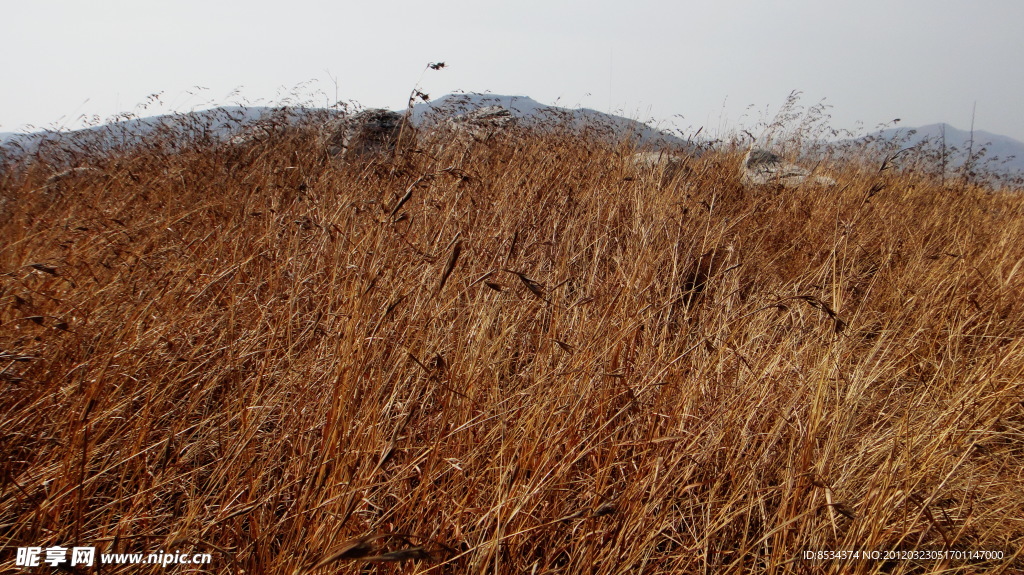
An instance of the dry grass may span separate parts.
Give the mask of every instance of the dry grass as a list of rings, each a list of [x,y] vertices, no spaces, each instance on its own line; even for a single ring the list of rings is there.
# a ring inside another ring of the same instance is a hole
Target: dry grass
[[[944,190],[929,180],[852,158],[833,172],[840,185],[828,190],[742,190],[736,169],[743,151],[708,152],[668,183],[631,173],[625,150],[557,132],[500,139],[468,151],[419,150],[391,163],[331,166],[303,130],[281,132],[249,148],[153,146],[96,157],[88,169],[45,183],[56,169],[40,161],[3,172],[0,262],[0,452],[3,458],[0,521],[3,569],[13,569],[14,546],[94,545],[107,552],[204,551],[214,553],[210,573],[1011,573],[1024,567],[1024,386],[1024,220],[1020,196],[972,189]],[[1002,561],[807,561],[804,550],[950,549],[1004,551]],[[166,572],[159,567],[107,567],[102,572]]]

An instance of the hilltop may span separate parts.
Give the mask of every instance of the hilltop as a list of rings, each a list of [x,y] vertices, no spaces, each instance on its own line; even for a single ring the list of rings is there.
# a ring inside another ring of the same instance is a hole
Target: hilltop
[[[820,167],[835,186],[743,187],[738,170],[746,149],[724,145],[682,160],[671,174],[635,167],[631,149],[569,121],[509,132],[480,143],[433,141],[345,164],[327,156],[313,127],[300,122],[241,147],[210,139],[163,140],[124,149],[88,149],[90,164],[59,179],[44,153],[0,173],[0,450],[3,460],[0,518],[5,570],[14,570],[15,547],[94,546],[104,553],[210,553],[217,573],[859,573],[872,574],[1007,573],[1024,571],[1024,402],[1024,197],[945,181],[923,171],[893,169],[889,157],[866,148]],[[102,573],[164,573],[162,566],[103,565]]]

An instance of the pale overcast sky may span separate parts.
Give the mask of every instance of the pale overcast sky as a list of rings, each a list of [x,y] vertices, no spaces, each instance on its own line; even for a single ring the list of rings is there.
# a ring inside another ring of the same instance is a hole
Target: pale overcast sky
[[[417,2],[274,1],[0,0],[5,53],[0,62],[0,131],[21,131],[28,123],[39,127],[76,126],[80,115],[110,116],[133,111],[153,93],[160,93],[162,104],[149,107],[142,115],[236,103],[279,103],[292,92],[317,105],[333,103],[337,78],[337,97],[371,107],[401,108],[416,82],[433,97],[456,91],[527,95],[543,103],[609,111],[686,130],[702,127],[711,135],[774,114],[793,90],[803,91],[802,104],[829,103],[833,127],[852,128],[860,121],[867,130],[898,117],[906,127],[943,121],[967,130],[976,102],[976,128],[1024,140],[1024,4],[1021,0],[697,1],[552,0]],[[445,70],[423,72],[427,62],[446,61]]]

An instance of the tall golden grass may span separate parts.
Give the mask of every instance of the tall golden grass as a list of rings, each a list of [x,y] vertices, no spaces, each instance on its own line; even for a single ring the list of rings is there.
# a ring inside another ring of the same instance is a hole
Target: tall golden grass
[[[737,171],[743,149],[708,152],[666,181],[631,169],[628,147],[562,131],[517,134],[466,150],[453,146],[407,150],[396,160],[334,166],[307,130],[281,130],[250,146],[149,146],[97,155],[85,169],[46,182],[57,168],[40,160],[3,173],[0,260],[0,450],[3,460],[0,518],[3,570],[13,569],[16,546],[89,545],[105,552],[209,551],[214,563],[179,572],[266,573],[1009,573],[1024,569],[1024,241],[1022,197],[965,186],[945,188],[923,175],[879,168],[879,157],[837,158],[832,189],[742,189]],[[805,551],[1001,551],[1002,559],[805,559]],[[157,566],[104,566],[102,573],[166,572]]]

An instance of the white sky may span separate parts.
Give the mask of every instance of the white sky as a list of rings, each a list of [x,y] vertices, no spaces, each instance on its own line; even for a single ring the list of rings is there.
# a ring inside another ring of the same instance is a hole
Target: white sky
[[[0,29],[6,45],[0,64],[0,131],[21,131],[28,123],[39,127],[78,126],[82,114],[106,118],[123,111],[148,115],[234,103],[275,104],[294,93],[318,106],[334,102],[336,76],[338,98],[372,106],[402,108],[416,83],[434,98],[458,90],[530,96],[541,103],[588,107],[691,131],[702,126],[712,135],[774,115],[791,91],[800,90],[805,107],[823,101],[831,106],[832,127],[872,129],[897,117],[905,127],[944,121],[967,130],[976,103],[976,128],[1024,139],[1024,3],[1020,0],[704,0],[474,1],[428,2],[280,1],[0,0]],[[161,93],[160,102],[143,111],[137,108],[152,93]],[[447,69],[422,73],[427,62],[446,61]]]

